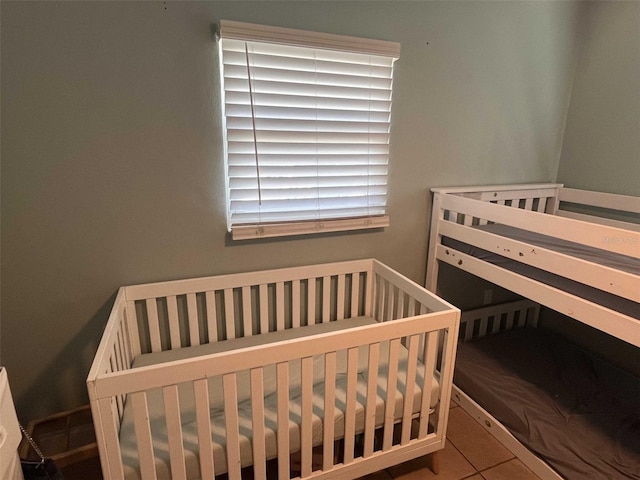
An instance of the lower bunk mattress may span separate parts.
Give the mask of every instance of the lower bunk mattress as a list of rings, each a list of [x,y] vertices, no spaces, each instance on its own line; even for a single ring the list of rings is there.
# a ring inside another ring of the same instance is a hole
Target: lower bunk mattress
[[[359,317],[229,340],[175,350],[141,355],[134,361],[133,368],[140,367],[287,340],[295,338],[373,324],[375,320],[368,317]],[[200,479],[195,406],[192,384],[179,384],[179,394],[187,479]],[[170,462],[162,390],[147,391],[149,418],[156,461],[156,472],[159,480],[171,478]],[[226,434],[222,377],[213,377],[208,380],[213,454],[216,474],[226,473]],[[239,371],[237,375],[237,386],[241,466],[246,467],[252,464],[252,417],[250,371]],[[264,397],[265,446],[267,459],[276,457],[277,411],[277,389],[276,366],[272,365],[264,369],[263,385]],[[132,407],[126,402],[120,432],[120,442],[126,480],[141,480]],[[289,440],[291,452],[300,451],[301,397],[301,374],[300,361],[290,361],[289,366]],[[314,357],[312,440],[314,447],[323,443],[324,392],[324,357]],[[347,382],[347,351],[338,351],[336,356],[335,415],[335,439],[344,437]],[[357,387],[355,415],[355,432],[362,432],[364,428],[368,370],[368,348],[360,347],[358,354]],[[383,342],[380,348],[375,416],[376,427],[383,425],[384,421],[388,368],[389,342]],[[408,349],[400,345],[394,418],[400,419],[402,415],[408,363]],[[420,411],[422,393],[419,387],[424,377],[424,365],[418,361],[412,408],[414,413]],[[434,377],[429,398],[431,410],[437,405],[439,393],[439,381]]]
[[[568,479],[640,479],[640,379],[623,372],[553,333],[543,329],[527,327],[459,344],[454,377],[454,383],[500,422],[524,445],[544,460],[561,475]]]

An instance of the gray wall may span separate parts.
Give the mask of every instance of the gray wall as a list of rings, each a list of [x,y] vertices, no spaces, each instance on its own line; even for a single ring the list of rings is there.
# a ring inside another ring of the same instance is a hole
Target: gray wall
[[[575,188],[581,188],[632,195],[640,195],[640,2],[587,2],[584,41],[577,65],[558,173],[558,181]]]
[[[187,2],[5,2],[1,2],[2,136],[1,363],[7,366],[18,411],[23,421],[86,402],[84,381],[116,290],[119,285],[374,256],[422,284],[424,276],[430,203],[428,189],[433,186],[496,183],[551,181],[557,172],[584,6],[579,2]],[[381,231],[240,243],[230,241],[225,229],[223,168],[216,69],[211,26],[221,18],[397,41],[402,44],[401,58],[396,65],[389,195],[391,226]]]

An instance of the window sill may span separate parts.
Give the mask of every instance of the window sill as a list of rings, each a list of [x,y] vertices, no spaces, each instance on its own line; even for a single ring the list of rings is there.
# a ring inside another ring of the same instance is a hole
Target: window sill
[[[232,227],[232,236],[233,240],[241,240],[287,236],[346,231],[379,228],[389,227],[389,215],[384,216],[364,217],[346,219],[303,221],[295,222],[264,224],[237,225]]]

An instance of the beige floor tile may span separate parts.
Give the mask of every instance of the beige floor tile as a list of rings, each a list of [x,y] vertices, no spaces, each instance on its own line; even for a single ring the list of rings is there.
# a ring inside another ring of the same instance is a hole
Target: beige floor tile
[[[479,474],[477,474],[470,477],[465,478],[464,480],[484,480],[482,476]]]
[[[539,477],[530,470],[519,460],[514,458],[514,459],[481,472],[484,479],[489,480],[539,480]]]
[[[492,436],[487,432],[468,414],[461,408],[450,409],[449,421],[447,429],[447,438],[464,456],[477,470],[484,470],[510,459],[515,456]]]
[[[444,449],[439,451],[440,472],[437,476],[430,470],[430,459],[426,456],[392,467],[388,469],[393,479],[398,480],[424,480],[428,479],[441,480],[459,480],[467,477],[476,472],[472,466],[455,447],[448,443]]]

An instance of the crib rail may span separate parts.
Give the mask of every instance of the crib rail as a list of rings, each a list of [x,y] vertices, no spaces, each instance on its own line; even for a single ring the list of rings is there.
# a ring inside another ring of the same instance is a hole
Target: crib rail
[[[278,478],[353,478],[385,467],[391,457],[409,459],[442,448],[446,429],[449,402],[460,311],[378,262],[368,260],[131,287],[120,290],[87,381],[105,479],[125,479],[125,474],[119,440],[125,401],[132,407],[140,473],[143,479],[186,478],[187,462],[196,462],[204,479],[226,471],[231,479],[241,479],[246,461],[241,444],[246,433],[246,415],[239,405],[251,405],[251,461],[254,479],[267,479],[267,459],[277,458]],[[375,318],[377,324],[290,340],[131,369],[131,362],[138,355],[343,319],[365,315]],[[170,473],[163,475],[152,443],[158,427],[149,422],[155,404],[150,399],[160,395],[169,450]],[[388,361],[384,412],[377,410],[375,398],[380,387],[378,365],[382,356]],[[359,360],[364,350],[368,368],[366,394],[357,390]],[[324,405],[345,404],[341,409],[324,408],[320,415],[312,397],[319,385],[324,385]],[[212,437],[225,446],[223,464],[215,464]],[[266,418],[265,396],[276,398],[277,418]],[[439,379],[437,408],[431,409],[430,394],[434,377]],[[341,398],[335,385],[342,374],[346,379],[346,398]],[[276,390],[272,392],[265,379],[270,369],[275,370]],[[184,408],[192,404],[194,428],[184,421]],[[317,442],[317,426],[311,421],[319,415],[322,425],[322,448]],[[359,427],[355,407],[364,404],[364,426]],[[215,379],[222,379],[220,404],[210,393],[218,388]],[[291,418],[300,417],[298,433],[290,436]],[[211,409],[224,411],[219,424],[210,420]],[[293,392],[300,396],[299,411],[290,408]],[[248,394],[240,377],[248,374],[251,387]],[[197,454],[191,458],[186,445],[197,444]],[[337,358],[347,358],[344,373]],[[298,462],[293,462],[290,453],[298,451]],[[419,405],[414,405],[414,392],[420,395]],[[402,394],[403,402],[397,406],[396,396]],[[318,379],[318,365],[322,365],[322,377]],[[398,354],[406,348],[407,360]],[[272,431],[277,439],[273,452]],[[320,447],[320,463],[314,460]]]

